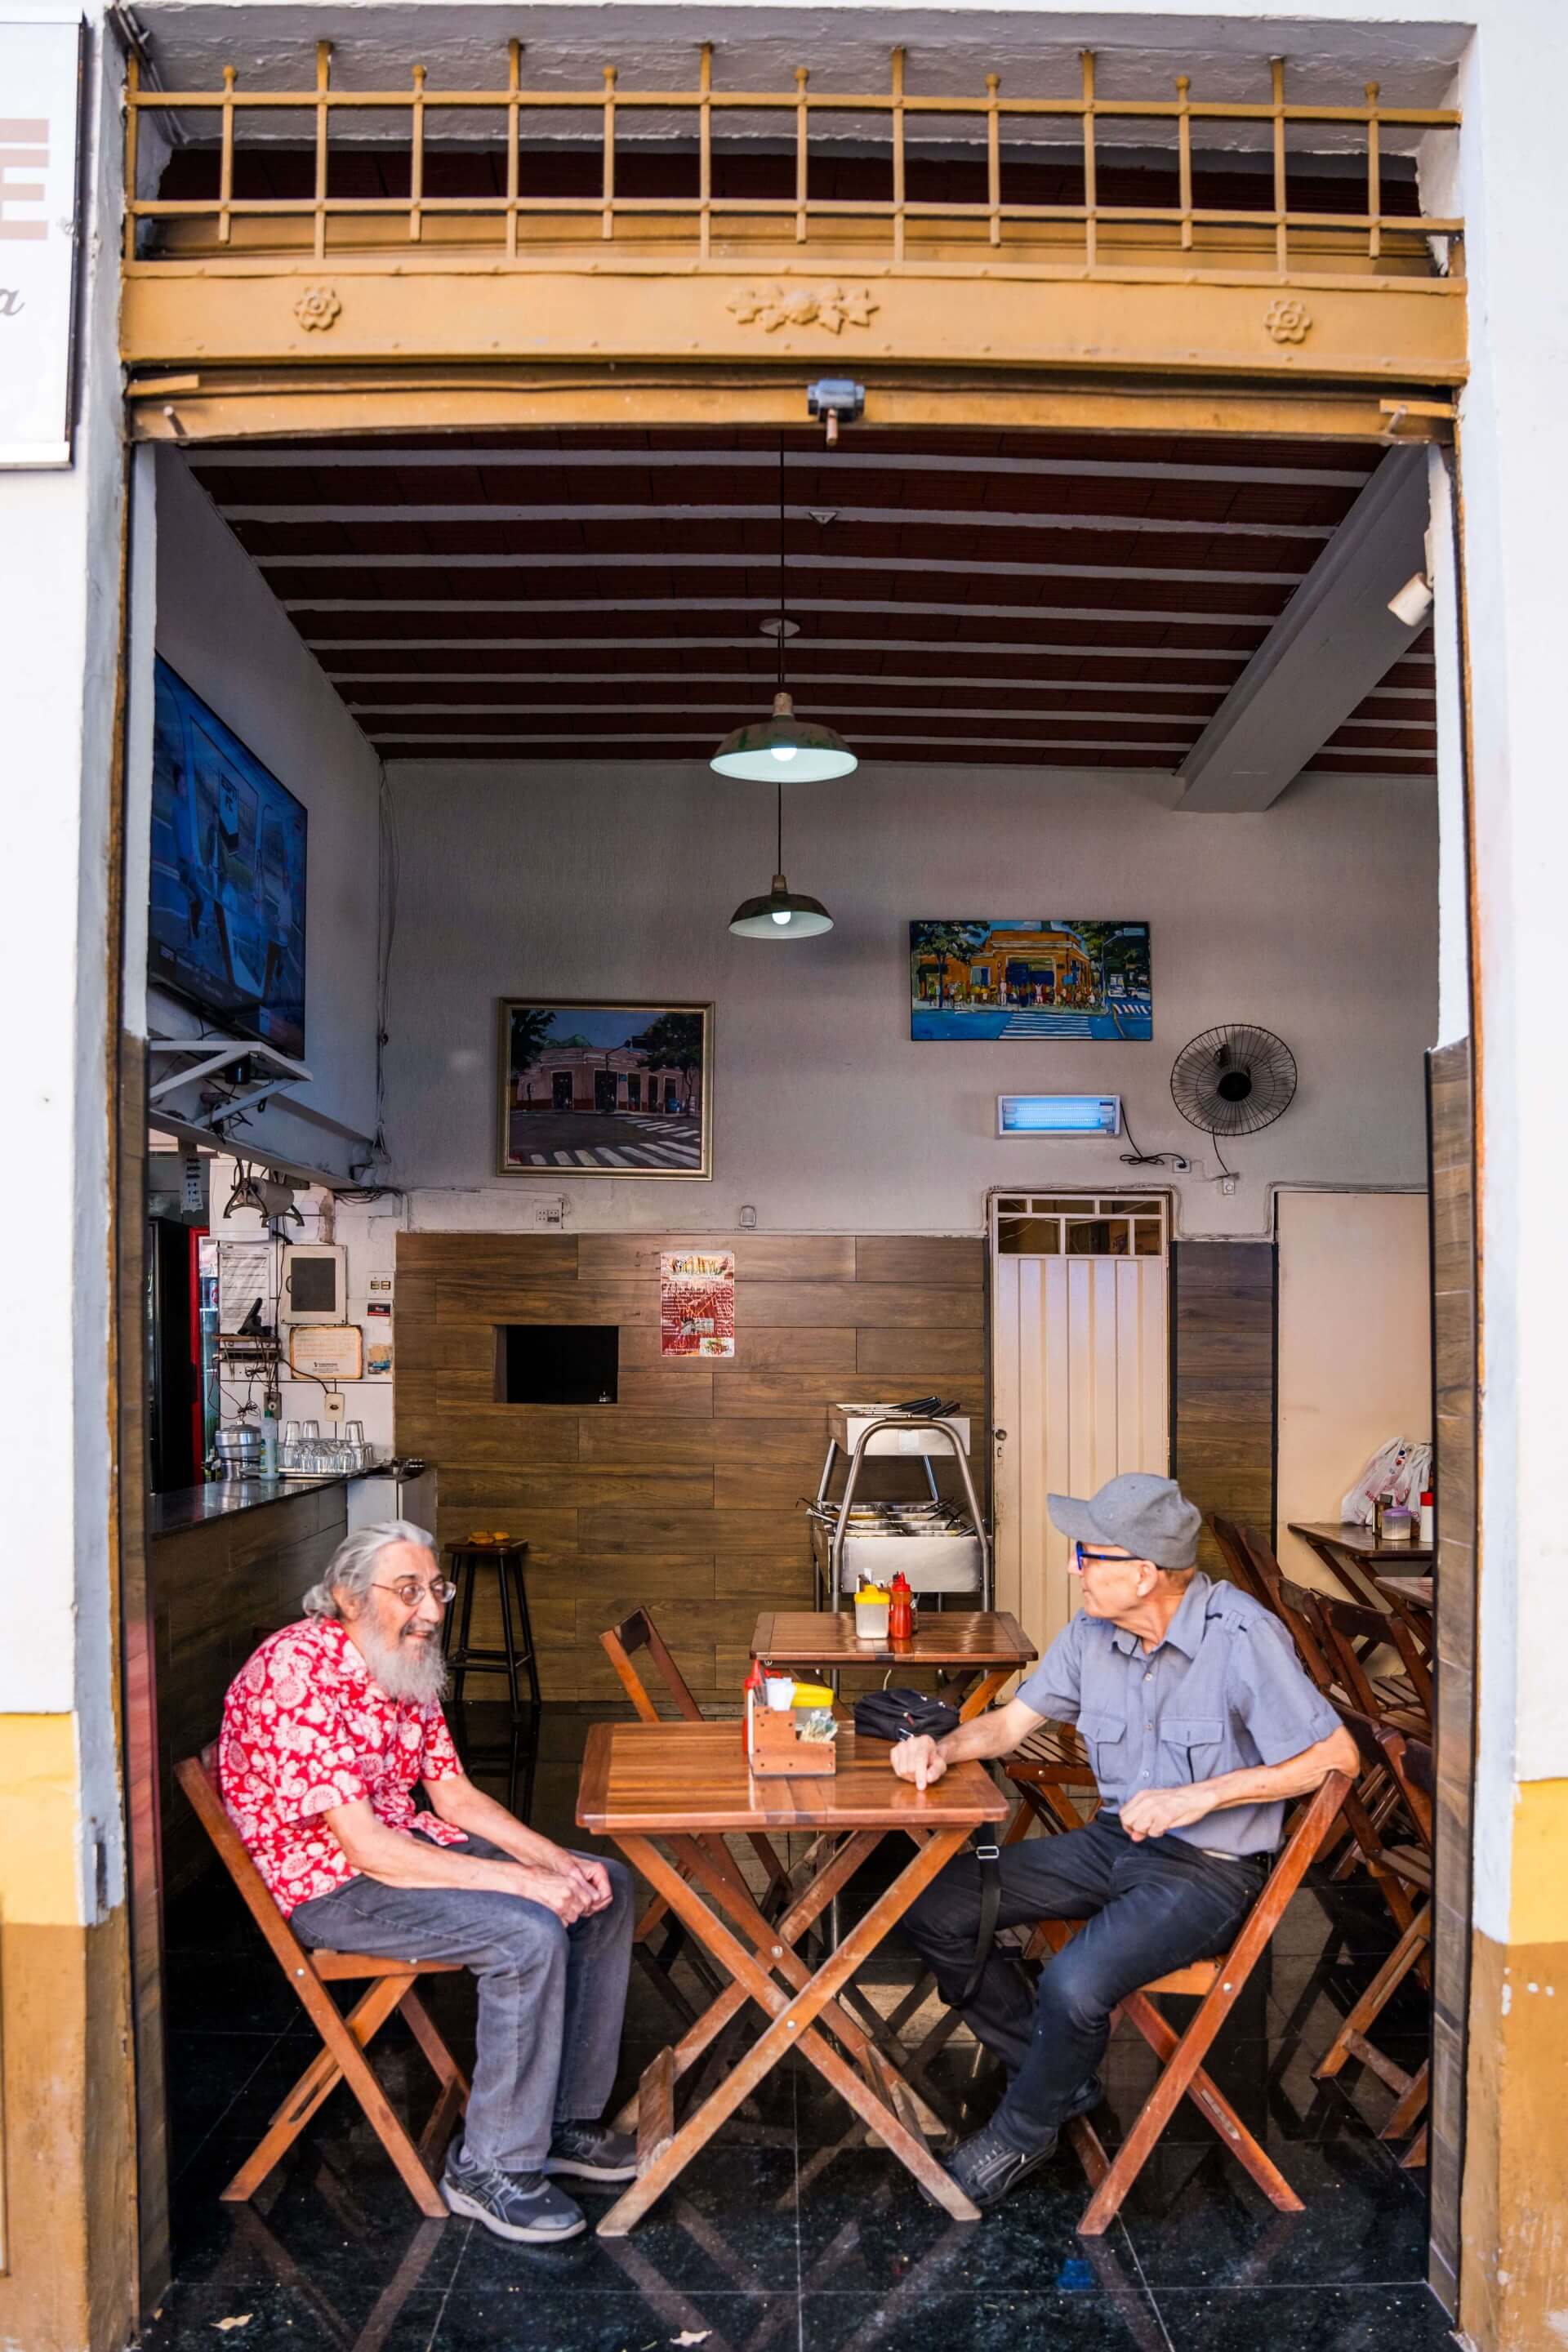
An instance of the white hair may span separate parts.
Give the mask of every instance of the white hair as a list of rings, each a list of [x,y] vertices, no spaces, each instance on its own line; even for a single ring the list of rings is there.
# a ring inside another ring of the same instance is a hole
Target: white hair
[[[358,1609],[373,1583],[374,1564],[385,1549],[400,1544],[412,1544],[435,1555],[436,1540],[428,1531],[406,1520],[395,1520],[362,1528],[349,1534],[335,1550],[323,1579],[304,1593],[301,1606],[308,1616],[334,1619],[342,1617],[337,1596],[345,1594]]]

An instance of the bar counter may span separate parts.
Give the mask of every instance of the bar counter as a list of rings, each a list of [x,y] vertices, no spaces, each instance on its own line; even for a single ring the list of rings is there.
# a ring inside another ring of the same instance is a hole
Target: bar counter
[[[255,1478],[213,1481],[198,1486],[151,1496],[148,1505],[147,1535],[150,1541],[331,1486],[346,1484],[347,1474],[341,1473],[309,1478]]]
[[[340,1475],[311,1479],[224,1481],[148,1498],[147,1570],[152,1628],[152,1704],[155,1713],[163,1895],[187,1885],[212,1861],[211,1845],[174,1781],[174,1764],[216,1739],[228,1684],[266,1634],[300,1617],[301,1596],[321,1575],[347,1528],[349,1480]]]

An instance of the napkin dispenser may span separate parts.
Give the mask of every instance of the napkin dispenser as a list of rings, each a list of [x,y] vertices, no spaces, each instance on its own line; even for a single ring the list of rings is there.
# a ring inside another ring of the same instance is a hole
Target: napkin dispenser
[[[809,1685],[791,1685],[795,1696],[786,1704],[769,1703],[780,1695],[781,1677],[766,1676],[764,1668],[749,1681],[745,1692],[747,1761],[754,1777],[817,1777],[836,1774],[837,1723],[830,1707],[831,1694]]]

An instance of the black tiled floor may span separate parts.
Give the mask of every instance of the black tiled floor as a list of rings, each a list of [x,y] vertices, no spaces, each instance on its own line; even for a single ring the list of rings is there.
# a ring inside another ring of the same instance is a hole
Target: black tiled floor
[[[715,2352],[1007,2352],[1022,2341],[1090,2352],[1360,2352],[1395,2342],[1405,2352],[1448,2345],[1447,2323],[1425,2288],[1425,2188],[1375,2137],[1392,2096],[1359,2068],[1321,2085],[1310,2071],[1394,1936],[1374,1890],[1315,1884],[1298,1897],[1209,2063],[1215,2080],[1305,2201],[1301,2215],[1277,2214],[1188,2103],[1176,2114],[1111,2231],[1098,2242],[1076,2234],[1087,2189],[1067,2150],[976,2227],[959,2226],[932,2207],[816,2073],[797,2060],[774,2072],[628,2238],[540,2250],[505,2246],[464,2221],[422,2221],[353,2102],[335,2093],[252,2206],[222,2205],[217,2196],[310,2057],[313,2040],[281,1975],[238,1903],[213,1878],[170,1907],[167,1967],[177,2276],[144,2340],[145,2351],[319,2352],[658,2352],[686,2338]],[[571,1824],[584,1717],[546,1710],[529,1794],[536,1825],[582,1844]],[[963,2035],[931,2066],[931,2094],[965,2125],[984,2119],[1000,2089],[994,2064]],[[1147,2047],[1125,2031],[1111,2045],[1097,2128],[1113,2147],[1135,2117],[1156,2073]],[[411,2038],[395,2020],[375,2043],[377,2069],[399,2111],[424,2119],[431,2079]],[[671,2033],[668,2010],[634,1970],[618,2099]],[[1415,1985],[1385,2014],[1379,2044],[1408,2068],[1424,2054],[1422,1999]],[[456,1977],[432,1982],[431,2009],[459,2052],[471,2039],[473,1988]],[[889,1946],[868,1988],[910,1982],[911,1962]],[[476,1776],[504,1800],[507,1780],[476,1762]]]

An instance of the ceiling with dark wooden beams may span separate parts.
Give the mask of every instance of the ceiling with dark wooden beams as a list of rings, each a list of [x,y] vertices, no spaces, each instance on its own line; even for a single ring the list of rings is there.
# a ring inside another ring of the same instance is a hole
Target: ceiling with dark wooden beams
[[[921,436],[849,428],[833,451],[815,428],[784,436],[784,572],[788,680],[802,711],[837,727],[865,761],[1175,772],[1326,546],[1383,455],[1355,445],[973,432]],[[779,440],[766,433],[452,435],[194,450],[190,464],[384,759],[705,760],[730,727],[769,708],[777,654],[763,625],[779,612]],[[1432,651],[1424,635],[1314,758],[1308,772],[1422,778],[1436,769]]]

